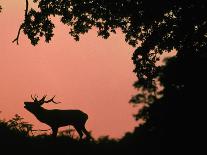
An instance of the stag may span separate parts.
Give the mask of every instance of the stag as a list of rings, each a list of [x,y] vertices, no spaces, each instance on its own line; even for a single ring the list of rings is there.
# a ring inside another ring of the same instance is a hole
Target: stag
[[[82,139],[83,135],[84,134],[85,134],[87,138],[91,139],[92,138],[87,130],[86,131],[85,124],[88,118],[88,115],[85,113],[79,110],[61,110],[57,109],[49,110],[42,107],[43,104],[46,103],[52,103],[50,102],[57,104],[61,102],[55,102],[54,100],[55,96],[48,100],[46,100],[46,95],[41,98],[43,99],[38,100],[38,97],[35,95],[34,97],[31,95],[33,102],[24,102],[25,106],[23,107],[30,112],[41,122],[46,124],[51,127],[52,131],[52,136],[55,137],[57,136],[58,128],[61,127],[65,126],[70,125],[74,126],[79,135],[80,139]]]

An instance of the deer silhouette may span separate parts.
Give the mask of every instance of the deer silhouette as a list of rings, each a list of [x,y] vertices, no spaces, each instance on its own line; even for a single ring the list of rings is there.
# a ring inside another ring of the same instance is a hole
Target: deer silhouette
[[[61,127],[65,126],[70,125],[74,126],[79,135],[81,141],[83,134],[85,134],[87,138],[92,139],[89,132],[86,130],[85,125],[85,124],[88,119],[88,115],[85,113],[79,110],[61,110],[57,109],[49,110],[42,107],[43,104],[45,103],[49,103],[51,102],[57,104],[61,102],[55,102],[54,100],[55,96],[48,100],[46,100],[46,95],[41,98],[43,99],[38,100],[38,98],[35,94],[34,98],[31,94],[32,101],[34,102],[24,102],[25,106],[23,107],[30,112],[41,122],[46,124],[51,127],[52,131],[52,136],[55,137],[57,136],[58,128]]]

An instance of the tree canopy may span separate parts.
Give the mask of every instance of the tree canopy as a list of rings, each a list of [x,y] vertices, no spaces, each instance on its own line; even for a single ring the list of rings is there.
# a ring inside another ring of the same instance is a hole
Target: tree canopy
[[[137,75],[141,84],[146,88],[152,87],[152,82],[158,73],[155,63],[163,52],[169,52],[174,49],[178,51],[178,56],[189,54],[193,54],[196,56],[205,54],[207,39],[207,18],[205,13],[207,2],[202,0],[186,0],[180,1],[168,0],[170,1],[158,0],[153,1],[147,0],[116,0],[112,1],[108,0],[57,0],[53,1],[41,0],[33,0],[33,2],[38,4],[38,9],[28,9],[28,3],[26,6],[25,19],[21,26],[21,28],[31,41],[33,45],[37,44],[41,37],[45,37],[45,41],[48,42],[53,38],[53,30],[55,26],[51,19],[52,16],[59,16],[61,22],[69,26],[69,33],[75,40],[79,40],[80,35],[88,32],[92,28],[96,27],[98,36],[100,36],[106,39],[110,36],[110,33],[116,33],[116,29],[120,28],[125,35],[126,42],[133,46],[137,47],[133,55],[132,59],[135,65],[135,69],[134,71]]]

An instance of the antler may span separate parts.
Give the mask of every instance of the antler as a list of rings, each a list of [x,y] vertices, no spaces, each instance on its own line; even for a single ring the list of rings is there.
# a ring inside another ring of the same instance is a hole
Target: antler
[[[31,97],[33,101],[38,101],[37,97],[38,98],[39,97],[35,94],[34,98],[31,93]]]
[[[41,98],[43,99],[38,100],[37,98],[39,97],[36,95],[33,97],[31,94],[31,99],[32,97],[33,101],[35,101],[40,105],[44,105],[42,104],[52,102],[56,104],[60,103],[62,102],[55,102],[54,100],[55,96],[54,96],[50,99],[46,101],[45,100],[47,96],[48,95],[45,95]]]
[[[45,95],[42,97],[43,98],[39,100],[40,104],[41,104],[45,103],[45,99],[47,95]]]
[[[56,104],[60,103],[62,102],[55,102],[54,100],[55,96],[54,96],[49,100],[43,102],[46,103],[52,102]],[[46,97],[46,96],[45,95],[45,97]]]

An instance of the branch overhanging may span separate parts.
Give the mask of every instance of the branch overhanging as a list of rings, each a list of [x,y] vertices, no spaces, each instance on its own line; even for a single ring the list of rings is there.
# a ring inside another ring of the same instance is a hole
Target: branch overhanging
[[[24,25],[22,23],[21,26],[19,28],[16,38],[12,41],[13,43],[16,42],[18,46],[19,44],[19,38],[22,28],[23,30]],[[28,0],[26,0],[26,4],[25,15],[25,20],[28,14],[28,8],[29,4]]]

